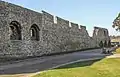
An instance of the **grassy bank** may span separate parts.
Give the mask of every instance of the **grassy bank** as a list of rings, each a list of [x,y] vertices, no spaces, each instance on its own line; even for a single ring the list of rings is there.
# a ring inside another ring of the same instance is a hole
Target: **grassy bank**
[[[115,54],[120,54],[120,46],[117,50],[116,48]]]
[[[81,62],[73,64],[68,65],[55,69],[47,71],[44,72],[34,76],[32,77],[120,77],[120,73],[118,72],[120,72],[120,68],[119,63],[120,65],[120,59],[116,59],[118,58],[114,59],[105,59],[98,61],[94,61],[82,62],[81,64]]]

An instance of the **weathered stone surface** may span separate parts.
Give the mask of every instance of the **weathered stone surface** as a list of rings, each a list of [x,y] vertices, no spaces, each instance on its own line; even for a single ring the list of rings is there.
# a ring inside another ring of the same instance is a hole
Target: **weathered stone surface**
[[[24,8],[13,4],[1,1],[0,2],[0,57],[4,58],[5,57],[21,57],[36,56],[40,56],[48,54],[56,53],[73,51],[83,49],[98,47],[100,41],[109,41],[109,36],[108,31],[107,29],[95,27],[93,35],[93,37],[90,37],[87,31],[85,26],[80,26],[80,30],[79,27],[79,25],[75,23],[70,23],[68,20],[65,20],[59,17],[56,17],[57,21],[58,22],[54,23],[54,16],[44,11],[41,12],[43,13],[40,13]],[[11,35],[16,38],[11,39]],[[36,25],[37,26],[33,26],[31,30],[31,27],[32,25]],[[33,38],[31,41],[31,37],[34,37],[34,41]],[[16,22],[11,24],[10,24],[11,22]],[[19,25],[16,25],[16,23],[19,23]],[[69,25],[71,24],[71,28]],[[21,39],[18,38],[22,37],[21,38]],[[14,33],[15,32],[17,33]]]
[[[102,40],[103,44],[106,40],[107,44],[110,40],[109,33],[107,29],[98,27],[94,27],[93,38],[96,43],[97,44],[99,44]]]

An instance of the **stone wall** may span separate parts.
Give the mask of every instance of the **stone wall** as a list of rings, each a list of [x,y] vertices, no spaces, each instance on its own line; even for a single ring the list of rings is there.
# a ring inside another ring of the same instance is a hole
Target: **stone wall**
[[[98,27],[94,27],[93,38],[95,41],[97,45],[102,41],[103,43],[107,42],[107,44],[110,40],[109,33],[107,29]]]
[[[43,13],[39,13],[13,4],[1,1],[0,2],[0,57],[22,57],[35,56],[39,56],[51,54],[56,53],[73,51],[90,48],[98,47],[99,42],[102,41],[108,41],[109,39],[109,35],[107,29],[102,28],[98,28],[98,27],[94,29],[93,37],[90,37],[86,29],[86,27],[81,25],[79,30],[79,25],[73,22],[69,22],[68,20],[63,19],[59,17],[56,17],[56,23],[54,23],[54,16],[44,11],[41,12]],[[11,39],[11,35],[13,35],[12,37],[14,37],[19,36],[21,39],[16,38],[12,39]],[[96,34],[97,28],[98,29],[97,36]],[[98,37],[101,36],[103,37]],[[70,26],[71,24],[71,28]]]

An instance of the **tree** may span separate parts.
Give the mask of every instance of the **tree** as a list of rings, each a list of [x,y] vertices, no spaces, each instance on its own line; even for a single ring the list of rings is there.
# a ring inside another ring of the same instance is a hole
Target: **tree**
[[[112,28],[113,27],[114,29],[115,27],[117,31],[120,31],[120,12],[118,15],[113,22]]]

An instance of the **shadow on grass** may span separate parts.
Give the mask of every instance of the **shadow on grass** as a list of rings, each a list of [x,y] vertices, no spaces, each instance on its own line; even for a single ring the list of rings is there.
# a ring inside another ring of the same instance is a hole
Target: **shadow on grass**
[[[52,66],[56,66],[59,64],[55,63],[50,63],[48,60],[47,64],[45,63],[41,64],[37,64],[26,66],[25,66],[18,68],[17,67],[12,69],[0,70],[0,75],[9,75],[22,74],[27,74],[39,72],[45,70],[50,70],[47,68],[50,68]],[[89,66],[96,62],[101,60],[100,58],[99,60],[95,60],[89,61],[79,62],[72,64],[71,64],[57,68],[54,68],[57,69],[61,69],[74,68],[80,67]],[[106,57],[102,57],[102,59],[104,58]],[[53,70],[54,70],[54,69],[50,69]],[[49,66],[48,64],[49,62]]]
[[[93,60],[89,61],[85,61],[79,62],[74,63],[63,66],[56,68],[54,69],[67,69],[72,68],[83,67],[90,66],[96,62],[101,61],[99,60],[105,59],[103,58],[101,59]]]
[[[56,68],[54,69],[67,69],[72,68],[83,67],[90,66],[95,63],[103,59],[107,56],[113,55],[114,53],[112,52],[116,52],[116,49],[120,48],[120,47],[113,47],[112,49],[111,47],[111,52],[113,53],[108,54],[105,56],[104,56],[100,59],[95,60],[85,61],[73,63],[63,66]]]

